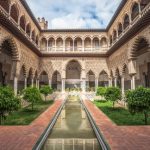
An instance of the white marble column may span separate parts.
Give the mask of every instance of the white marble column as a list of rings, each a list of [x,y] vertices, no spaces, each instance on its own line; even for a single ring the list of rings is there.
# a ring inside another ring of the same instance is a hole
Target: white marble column
[[[123,75],[121,78],[121,85],[122,95],[124,95],[125,91],[125,90],[124,77]]]
[[[39,83],[39,79],[37,79],[37,86],[38,90],[40,86]]]
[[[15,95],[17,95],[18,87],[18,78],[16,77],[14,77],[14,91]]]
[[[74,43],[74,39],[73,42],[73,53],[75,50]]]
[[[112,77],[110,77],[109,80],[109,87],[112,87]]]
[[[82,92],[86,92],[86,79],[82,79],[81,86]]]
[[[98,78],[95,78],[95,91],[97,91],[98,85]]]
[[[49,46],[48,48],[49,42],[47,39],[47,53],[49,50]]]
[[[66,49],[65,43],[66,43],[64,39],[63,44],[63,50],[65,53]]]
[[[62,91],[64,94],[65,90],[65,79],[62,79]]]
[[[25,76],[24,83],[24,89],[28,88],[27,87],[27,78]]]
[[[57,39],[55,39],[55,52],[57,48]]]
[[[34,79],[32,77],[31,82],[31,87],[35,86],[34,85]]]
[[[131,78],[131,89],[133,89],[134,91],[135,87],[135,75],[132,75]]]
[[[91,52],[93,49],[93,39],[91,39]]]
[[[84,40],[82,40],[82,49],[83,53],[85,49],[84,46]]]
[[[51,80],[49,80],[49,81],[49,85],[51,88],[52,84]]]

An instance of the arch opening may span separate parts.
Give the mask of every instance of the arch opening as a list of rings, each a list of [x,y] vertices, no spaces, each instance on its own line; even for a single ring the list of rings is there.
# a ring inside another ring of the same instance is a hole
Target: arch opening
[[[26,21],[25,16],[21,16],[20,21],[20,26],[25,32],[26,25]]]
[[[146,6],[147,6],[150,1],[148,0],[141,0],[140,5],[142,11]]]
[[[29,37],[30,37],[31,33],[31,26],[28,22],[26,29],[26,32]]]
[[[42,38],[40,43],[41,51],[47,51],[47,42],[46,38]]]
[[[93,71],[90,70],[87,74],[86,77],[86,89],[87,87],[86,91],[95,91],[95,73],[94,75]]]
[[[16,69],[16,62],[18,59],[19,58],[18,53],[16,49],[15,44],[12,39],[8,38],[9,39],[6,39],[2,42],[1,47],[0,64],[0,84],[3,86],[9,85],[9,86],[13,87],[13,82],[14,76],[17,70]]]
[[[74,50],[77,51],[82,51],[82,39],[79,37],[77,37],[74,41]]]
[[[40,85],[40,86],[49,85],[48,73],[47,75],[46,71],[43,71],[40,75],[39,79]]]
[[[136,63],[136,77],[135,84],[137,88],[139,86],[150,87],[150,58],[149,60],[150,56],[149,45],[148,40],[144,37],[140,37],[135,41],[135,45],[134,43],[133,48],[131,52],[131,56],[130,57],[134,59]]]
[[[30,68],[29,71],[27,79],[27,87],[30,87],[32,85],[33,75],[33,68]]]
[[[132,11],[131,16],[132,22],[139,14],[139,7],[138,3],[134,3],[133,8],[132,6]]]
[[[65,50],[68,51],[73,51],[73,39],[69,37],[68,37],[65,42]]]
[[[123,24],[119,23],[118,28],[118,36],[120,36],[121,35],[123,31],[122,25]]]
[[[25,88],[25,79],[27,75],[27,73],[25,65],[24,64],[21,68],[18,80],[18,90],[21,91]]]
[[[98,82],[99,80],[98,85],[102,87],[107,87],[109,83],[109,81],[108,74],[103,70],[99,75],[99,77]]]
[[[11,10],[10,15],[15,22],[18,23],[19,15],[19,11],[16,5],[17,4],[13,4],[11,7]]]
[[[90,37],[86,37],[84,43],[85,51],[90,51],[91,49],[91,43],[92,41]]]
[[[61,78],[61,74],[57,71],[55,71],[52,76],[52,87],[54,90],[61,91],[61,81],[62,83]]]
[[[124,18],[124,25],[123,23],[124,30],[128,27],[130,23],[129,16],[127,13]]]
[[[121,76],[118,68],[117,67],[115,74],[116,82],[116,86],[120,88],[121,88]]]
[[[105,47],[107,47],[107,41],[106,37],[103,37],[100,41],[100,46],[104,48]]]
[[[63,40],[60,36],[56,41],[56,51],[63,51]]]
[[[66,88],[80,88],[81,84],[81,66],[78,61],[74,60],[73,60],[69,62],[66,67]]]
[[[54,51],[55,49],[55,40],[52,36],[50,39],[49,37],[48,44],[48,51]]]
[[[0,0],[0,5],[6,10],[7,14],[9,11],[10,0]]]

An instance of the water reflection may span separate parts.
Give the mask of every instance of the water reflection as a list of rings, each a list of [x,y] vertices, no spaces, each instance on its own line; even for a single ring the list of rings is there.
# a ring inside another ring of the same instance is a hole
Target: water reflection
[[[100,148],[97,140],[85,113],[85,112],[82,108],[78,98],[74,96],[70,96],[67,101],[65,106],[60,115],[53,129],[44,145],[43,150],[81,150],[99,150]]]

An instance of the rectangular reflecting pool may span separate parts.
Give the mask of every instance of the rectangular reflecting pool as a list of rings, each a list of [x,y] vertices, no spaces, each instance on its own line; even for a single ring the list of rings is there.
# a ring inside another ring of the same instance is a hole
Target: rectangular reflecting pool
[[[74,96],[69,96],[65,105],[59,117],[58,118],[56,123],[48,137],[42,149],[43,150],[101,150],[101,148],[98,142],[94,132],[92,128],[84,110],[81,105],[79,100],[78,97]]]

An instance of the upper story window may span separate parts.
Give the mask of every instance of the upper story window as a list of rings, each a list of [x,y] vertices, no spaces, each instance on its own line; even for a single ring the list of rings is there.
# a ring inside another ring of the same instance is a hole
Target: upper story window
[[[100,41],[101,48],[102,47],[107,47],[107,40],[104,36]]]
[[[37,34],[36,39],[36,44],[39,45],[39,36]]]
[[[40,44],[42,50],[47,50],[47,42],[46,38],[42,38]]]
[[[0,5],[7,11],[5,12],[9,12],[9,8],[10,0],[0,0]]]
[[[18,23],[19,15],[19,11],[16,5],[17,4],[13,4],[11,7],[11,10],[10,15],[16,23]]]
[[[138,3],[134,3],[133,7],[132,8],[131,19],[134,20],[139,14],[139,7]]]
[[[74,42],[74,46],[77,47],[82,47],[82,39],[79,37],[77,37]]]
[[[130,23],[129,19],[129,15],[127,13],[124,18],[124,23],[123,26],[125,30],[129,25]]]
[[[123,24],[119,23],[118,28],[118,36],[120,36],[121,35],[123,31],[122,25]]]
[[[117,33],[115,29],[113,32],[113,41],[116,41],[117,37]]]
[[[25,32],[26,24],[26,20],[24,14],[22,17],[21,15],[20,22],[20,26]]]
[[[35,31],[33,29],[32,34],[32,40],[35,41]]]
[[[52,36],[50,39],[49,37],[48,44],[49,49],[50,48],[55,46],[55,40]]]
[[[96,36],[93,40],[93,47],[98,48],[100,47],[100,43],[98,38]]]
[[[150,0],[141,0],[140,5],[142,11],[150,1]]]
[[[29,37],[30,37],[31,33],[31,25],[29,23],[26,28],[26,32]]]
[[[112,36],[110,36],[110,45],[112,45]]]
[[[58,38],[56,41],[57,48],[58,47],[62,47],[63,45],[63,39],[62,38]]]
[[[85,46],[86,48],[91,47],[91,38],[90,37],[86,37],[84,42],[85,44]]]

